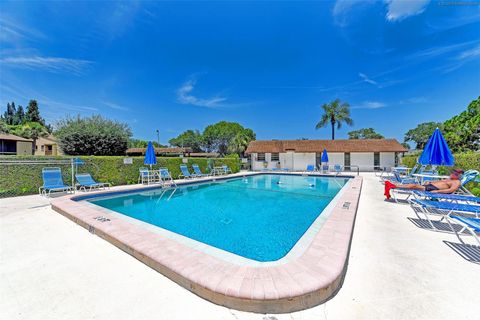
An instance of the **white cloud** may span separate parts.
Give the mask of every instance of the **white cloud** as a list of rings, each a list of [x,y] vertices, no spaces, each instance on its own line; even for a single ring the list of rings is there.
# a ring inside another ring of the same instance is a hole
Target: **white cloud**
[[[348,15],[353,8],[357,6],[364,5],[368,5],[374,2],[374,0],[337,0],[334,5],[332,15],[333,13],[334,20],[337,25],[344,27],[348,25]]]
[[[473,44],[478,44],[478,41],[466,41],[468,42],[464,42],[451,45],[434,47],[419,51],[406,57],[407,59],[428,58],[436,57],[442,55],[453,52],[458,51],[463,48],[471,46]]]
[[[386,104],[381,102],[375,101],[366,101],[361,104],[356,106],[353,106],[352,109],[377,109],[386,107]]]
[[[196,80],[193,76],[192,78],[186,81],[177,91],[177,102],[182,104],[186,104],[203,107],[210,108],[215,108],[223,106],[222,102],[224,102],[228,99],[224,97],[216,96],[209,98],[199,98],[191,94],[192,93],[196,84]]]
[[[400,21],[408,17],[420,14],[425,10],[430,0],[386,0],[387,8],[386,20],[391,21]]]
[[[128,111],[131,110],[127,107],[122,106],[112,102],[104,101],[102,103],[107,106],[113,109],[118,110],[124,111]]]
[[[46,38],[45,35],[40,32],[35,28],[31,28],[17,21],[13,21],[5,16],[1,16],[0,19],[0,42],[12,43],[16,43],[20,41],[30,40],[41,40]]]
[[[23,57],[8,57],[0,59],[0,64],[15,67],[27,69],[38,69],[45,70],[49,72],[58,73],[72,73],[77,75],[81,75],[85,70],[88,67],[93,63],[87,60],[74,59],[55,57],[27,56]]]
[[[364,73],[360,73],[358,74],[360,78],[362,78],[363,81],[373,85],[378,85],[378,82],[375,81],[371,79],[366,75]]]
[[[461,52],[457,58],[459,60],[461,60],[473,58],[479,56],[480,56],[480,44],[475,47],[470,49],[464,50],[466,51]]]

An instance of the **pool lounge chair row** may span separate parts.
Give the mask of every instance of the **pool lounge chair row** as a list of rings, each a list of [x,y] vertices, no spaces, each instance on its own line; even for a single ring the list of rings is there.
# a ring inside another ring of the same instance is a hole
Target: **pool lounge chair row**
[[[172,176],[167,168],[159,168],[159,170],[150,170],[146,168],[139,168],[139,176],[138,183],[147,184],[154,183],[167,184],[171,184],[176,185]],[[192,167],[194,172],[192,174],[186,165],[182,164],[180,167],[181,175],[180,173],[179,178],[190,179],[210,176],[213,175],[220,175],[232,173],[231,169],[226,165],[216,168],[212,172],[212,174],[207,174],[202,172],[200,168],[197,164],[193,164]]]
[[[327,173],[332,172],[330,169],[331,166],[327,165],[322,165],[317,168],[312,164],[310,164],[306,166],[306,168],[305,172],[308,173],[319,172],[323,173]],[[338,174],[342,172],[343,170],[343,166],[338,164],[334,164],[336,165],[333,165],[333,172]]]
[[[104,183],[95,181],[92,176],[88,173],[79,173],[75,174],[75,178],[76,182],[75,186],[71,186],[64,183],[62,175],[61,169],[57,167],[52,167],[48,168],[42,168],[42,175],[43,185],[39,189],[39,194],[41,195],[50,196],[54,192],[73,192],[77,188],[84,191],[90,191],[96,189],[102,189],[110,187],[110,183]]]
[[[475,180],[479,176],[479,172],[475,170],[468,170],[463,175],[461,181],[461,187],[458,193],[448,194],[435,193],[416,190],[394,189],[392,194],[398,203],[397,194],[408,194],[405,200],[409,203],[417,218],[426,222],[432,231],[454,233],[462,244],[467,245],[472,245],[465,242],[465,237],[470,235],[473,238],[480,249],[480,197],[472,196],[464,186],[469,182]],[[408,179],[405,175],[402,179]]]
[[[190,173],[187,166],[183,164],[181,166],[180,164],[181,175],[180,173],[179,178],[190,179],[195,178],[206,177],[212,175],[219,175],[228,174],[232,173],[231,169],[226,165],[222,165],[221,167],[217,167],[213,169],[211,174],[207,174],[202,172],[200,168],[197,164],[192,164],[192,167],[194,171],[193,173]]]

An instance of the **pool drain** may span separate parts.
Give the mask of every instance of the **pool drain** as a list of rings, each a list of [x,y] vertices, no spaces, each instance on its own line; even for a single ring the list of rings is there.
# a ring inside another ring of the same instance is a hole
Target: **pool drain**
[[[111,220],[107,218],[102,216],[98,216],[93,218],[94,219],[101,222],[107,222]]]
[[[343,207],[341,208],[346,209],[348,210],[350,206],[351,203],[349,202],[344,202]]]

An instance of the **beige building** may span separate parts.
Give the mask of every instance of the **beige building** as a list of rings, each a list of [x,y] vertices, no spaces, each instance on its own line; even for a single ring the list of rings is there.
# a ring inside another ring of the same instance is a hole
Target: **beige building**
[[[59,147],[57,142],[55,138],[54,137],[50,135],[50,136],[37,139],[36,144],[35,151],[35,155],[41,155],[50,156],[63,155],[63,153]]]
[[[29,139],[23,138],[12,134],[0,133],[0,155],[32,155],[32,149],[33,141]]]
[[[328,163],[332,165],[340,165],[349,170],[353,167],[361,171],[371,171],[382,168],[397,166],[403,154],[408,151],[396,139],[377,139],[353,140],[258,140],[250,142],[246,152],[250,157],[253,170],[274,169],[274,168],[300,171],[305,170],[308,165],[313,165],[318,168],[321,164],[321,156],[324,149],[327,150],[329,161]]]

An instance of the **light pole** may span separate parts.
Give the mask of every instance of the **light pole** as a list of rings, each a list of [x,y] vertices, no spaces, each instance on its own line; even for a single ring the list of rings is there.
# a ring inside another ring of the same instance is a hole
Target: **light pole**
[[[157,136],[157,142],[160,148],[160,140],[159,129],[156,130]]]

